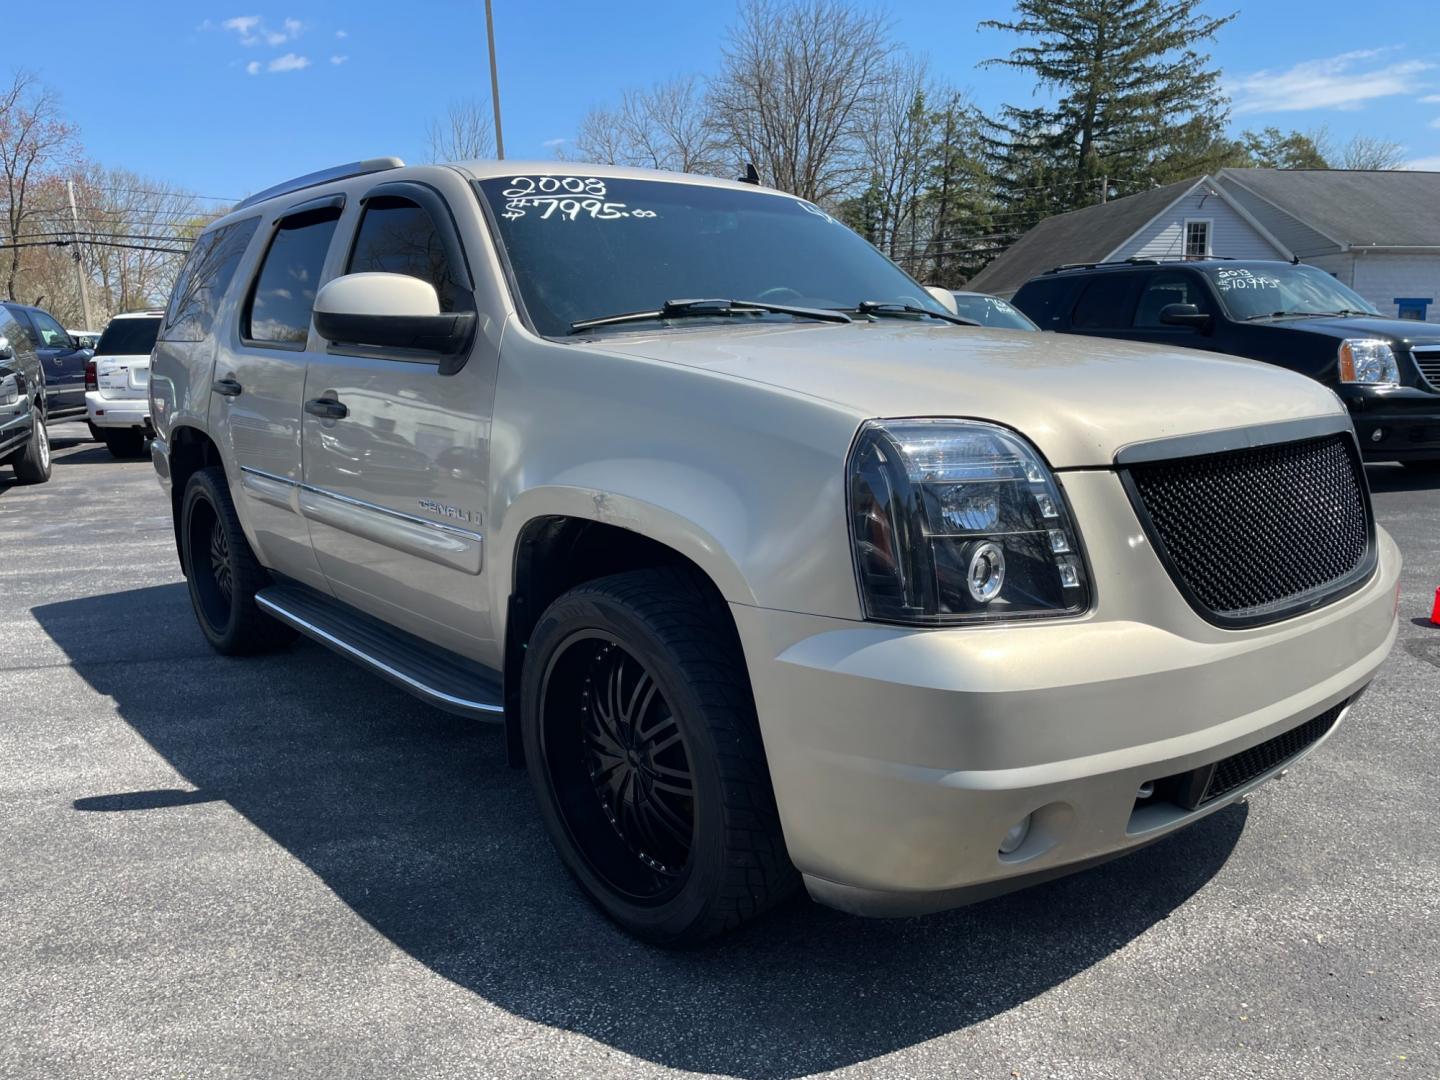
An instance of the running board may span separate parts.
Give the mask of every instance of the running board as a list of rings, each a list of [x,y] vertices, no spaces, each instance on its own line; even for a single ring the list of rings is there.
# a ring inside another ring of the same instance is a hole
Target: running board
[[[434,706],[456,714],[492,722],[503,722],[503,690],[499,675],[454,653],[400,630],[302,586],[278,583],[256,593],[256,604],[268,614]]]

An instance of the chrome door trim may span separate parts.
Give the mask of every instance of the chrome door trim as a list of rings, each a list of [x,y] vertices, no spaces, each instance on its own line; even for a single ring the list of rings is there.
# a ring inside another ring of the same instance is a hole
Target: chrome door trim
[[[463,698],[438,689],[423,682],[294,613],[262,592],[255,596],[256,604],[275,617],[346,656],[357,661],[422,698],[441,707],[466,713],[504,714],[504,705]]]
[[[242,465],[242,488],[258,500],[288,509],[307,518],[395,549],[474,575],[479,575],[483,567],[483,535],[442,522],[432,521]]]

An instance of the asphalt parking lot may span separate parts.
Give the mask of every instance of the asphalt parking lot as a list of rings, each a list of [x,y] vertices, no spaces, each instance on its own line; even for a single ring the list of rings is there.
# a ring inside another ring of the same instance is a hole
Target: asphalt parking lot
[[[1390,466],[1370,470],[1379,516],[1405,552],[1400,640],[1370,692],[1328,744],[1283,780],[1175,837],[1108,866],[983,905],[921,920],[860,921],[800,901],[732,940],[693,953],[662,953],[630,941],[598,916],[567,880],[540,827],[523,773],[504,766],[501,733],[429,709],[308,642],[272,658],[236,661],[212,655],[195,629],[174,554],[168,511],[147,462],[116,462],[74,423],[55,425],[55,479],[41,488],[14,487],[0,469],[0,1076],[10,1077],[647,1076],[692,1073],[779,1079],[825,1072],[878,1077],[1440,1077],[1440,630],[1425,622],[1440,575],[1440,488]]]

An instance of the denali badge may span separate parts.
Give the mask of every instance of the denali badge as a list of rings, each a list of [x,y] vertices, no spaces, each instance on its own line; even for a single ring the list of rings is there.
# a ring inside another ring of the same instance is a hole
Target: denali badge
[[[422,510],[439,517],[461,521],[477,525],[481,524],[481,515],[477,512],[471,511],[424,498],[418,500],[418,504]]]

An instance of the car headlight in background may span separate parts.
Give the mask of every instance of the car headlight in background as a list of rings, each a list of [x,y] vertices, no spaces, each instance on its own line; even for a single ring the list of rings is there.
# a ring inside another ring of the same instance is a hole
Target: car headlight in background
[[[970,420],[904,420],[867,422],[860,431],[850,461],[848,485],[851,532],[863,609],[868,618],[903,623],[947,624],[1075,614],[1089,608],[1089,585],[1077,533],[1055,479],[1038,455],[1020,436],[998,426]]]
[[[1387,341],[1372,339],[1348,339],[1340,343],[1338,356],[1339,376],[1341,382],[1381,385],[1397,385],[1399,380],[1398,368],[1391,345]]]

